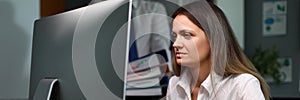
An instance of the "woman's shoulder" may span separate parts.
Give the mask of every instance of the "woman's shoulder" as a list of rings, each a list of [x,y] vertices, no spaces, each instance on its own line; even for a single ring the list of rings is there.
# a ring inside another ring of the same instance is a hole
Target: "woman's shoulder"
[[[227,82],[226,80],[225,83],[230,83],[230,85],[235,87],[235,89],[239,90],[252,85],[259,85],[260,83],[259,81],[254,75],[246,73],[242,73],[244,74],[238,74],[232,75],[227,78]]]
[[[239,96],[239,97],[248,99],[252,99],[257,98],[254,100],[261,100],[265,97],[264,96],[261,89],[260,84],[260,82],[254,75],[246,73],[242,73],[244,74],[233,75],[233,80],[235,84],[235,91],[238,92]]]
[[[233,75],[233,80],[236,86],[237,90],[244,91],[248,91],[246,90],[252,89],[250,90],[256,89],[260,90],[260,82],[254,75],[246,73],[242,73],[244,74]]]
[[[232,76],[234,80],[246,82],[250,80],[258,80],[254,75],[246,73],[244,73],[242,74],[234,75]]]

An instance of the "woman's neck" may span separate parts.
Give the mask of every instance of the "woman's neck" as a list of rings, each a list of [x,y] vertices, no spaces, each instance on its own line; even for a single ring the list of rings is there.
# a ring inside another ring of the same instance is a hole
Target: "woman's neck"
[[[190,71],[193,77],[193,80],[192,78],[190,86],[191,92],[191,99],[193,100],[197,100],[198,94],[201,88],[200,87],[203,82],[208,76],[210,72],[211,64],[209,60],[205,61],[201,62],[202,63],[197,66],[195,66],[191,67]]]
[[[209,60],[205,61],[202,61],[201,64],[196,65],[192,67],[189,69],[191,73],[193,78],[190,85],[191,91],[195,88],[197,87],[201,87],[200,86],[203,82],[208,76],[210,72],[211,68],[210,70],[211,66],[210,68],[211,65],[209,61]]]

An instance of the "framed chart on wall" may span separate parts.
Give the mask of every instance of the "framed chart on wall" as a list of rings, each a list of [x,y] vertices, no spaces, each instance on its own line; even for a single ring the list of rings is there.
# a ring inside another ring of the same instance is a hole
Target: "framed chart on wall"
[[[287,33],[286,29],[287,25],[287,2],[285,1],[265,1],[267,2],[263,2],[263,9],[262,14],[263,12],[262,20],[263,18],[262,22],[263,36],[269,37],[270,36],[275,36],[286,35]]]

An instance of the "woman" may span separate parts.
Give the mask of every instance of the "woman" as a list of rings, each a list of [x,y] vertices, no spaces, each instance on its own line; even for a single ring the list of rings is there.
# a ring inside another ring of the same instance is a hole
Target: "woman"
[[[263,99],[269,100],[269,93],[268,86],[264,80],[256,70],[255,68],[245,55],[239,46],[233,34],[233,32],[223,12],[216,6],[212,3],[209,3],[204,0],[192,3],[178,9],[173,15],[173,19],[172,35],[174,39],[172,56],[173,70],[175,75],[170,80],[166,98],[169,100],[265,100]]]

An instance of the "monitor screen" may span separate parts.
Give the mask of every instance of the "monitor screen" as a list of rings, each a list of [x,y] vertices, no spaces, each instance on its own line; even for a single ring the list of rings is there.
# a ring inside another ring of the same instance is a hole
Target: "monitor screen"
[[[109,0],[90,5],[86,7],[81,8],[60,14],[35,20],[34,30],[31,72],[30,89],[29,99],[32,100],[34,96],[39,83],[42,79],[53,78],[58,79],[59,94],[57,94],[59,100],[99,100],[100,98],[104,100],[116,100],[124,98],[124,85],[125,69],[128,64],[128,29],[127,25],[129,13],[129,2],[126,0]]]

